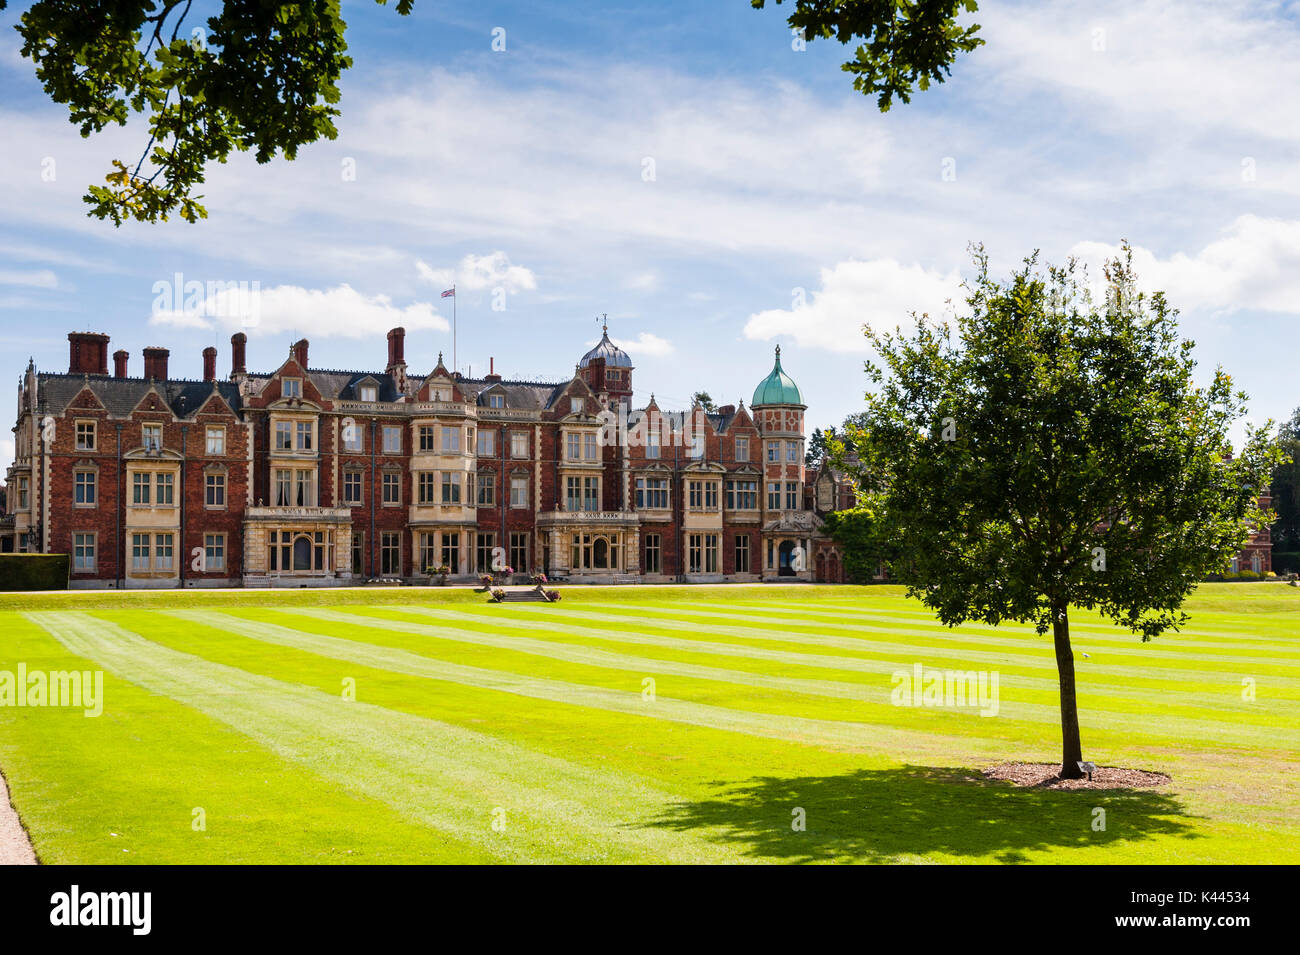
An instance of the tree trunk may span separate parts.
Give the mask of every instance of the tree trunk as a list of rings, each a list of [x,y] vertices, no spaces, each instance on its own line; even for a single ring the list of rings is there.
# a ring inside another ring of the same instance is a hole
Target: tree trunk
[[[1053,610],[1053,624],[1055,651],[1059,674],[1062,738],[1063,742],[1061,776],[1068,779],[1081,778],[1084,774],[1077,765],[1082,759],[1080,734],[1077,711],[1074,661],[1069,634],[1068,607],[1062,606]]]

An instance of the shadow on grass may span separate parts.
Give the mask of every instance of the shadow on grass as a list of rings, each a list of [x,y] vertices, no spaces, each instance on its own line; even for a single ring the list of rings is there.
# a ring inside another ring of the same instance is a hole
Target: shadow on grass
[[[1050,790],[1014,787],[1010,783],[985,779],[978,770],[907,766],[898,769],[862,770],[830,777],[759,778],[721,789],[715,798],[676,804],[645,825],[682,831],[712,829],[717,840],[735,845],[753,858],[787,862],[891,862],[902,856],[941,854],[1012,863],[1028,861],[1028,851],[1099,847],[1159,837],[1197,838],[1180,803],[1169,794],[1147,789],[1097,790]],[[806,832],[792,830],[795,808],[806,811]],[[1093,831],[1094,807],[1105,809],[1105,831]]]

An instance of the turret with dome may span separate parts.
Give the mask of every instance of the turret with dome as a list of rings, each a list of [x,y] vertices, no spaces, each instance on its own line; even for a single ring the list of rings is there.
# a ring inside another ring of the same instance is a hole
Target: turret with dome
[[[608,335],[607,322],[602,321],[602,339],[580,359],[577,366],[579,375],[596,394],[608,393],[611,403],[621,402],[630,403],[632,392],[632,382],[631,373],[634,368],[630,356],[611,341]]]
[[[802,409],[806,408],[800,390],[793,380],[787,375],[781,365],[780,344],[775,347],[775,359],[773,369],[766,378],[761,381],[755,390],[751,406],[755,408],[774,405],[784,405],[797,406]]]

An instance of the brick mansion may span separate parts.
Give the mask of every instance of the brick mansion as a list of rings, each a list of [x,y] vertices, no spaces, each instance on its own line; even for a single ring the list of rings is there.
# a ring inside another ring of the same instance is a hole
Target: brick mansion
[[[73,587],[331,586],[378,579],[427,580],[435,568],[446,567],[452,580],[469,580],[505,562],[515,571],[593,582],[844,580],[840,550],[822,531],[821,513],[853,504],[852,487],[835,473],[806,471],[804,395],[781,366],[779,346],[771,372],[759,382],[749,405],[662,411],[654,401],[633,409],[633,360],[604,334],[565,381],[520,381],[494,373],[471,379],[438,363],[423,376],[407,369],[404,329],[387,334],[387,360],[381,371],[337,371],[312,367],[307,340],[297,341],[275,371],[248,372],[245,334],[232,336],[229,376],[217,377],[217,348],[204,348],[202,381],[171,378],[167,348],[144,348],[141,375],[130,375],[126,351],[110,354],[107,334],[71,332],[67,373],[40,372],[30,362],[19,386],[15,460],[6,476],[8,507],[0,527],[2,550],[68,553]]]

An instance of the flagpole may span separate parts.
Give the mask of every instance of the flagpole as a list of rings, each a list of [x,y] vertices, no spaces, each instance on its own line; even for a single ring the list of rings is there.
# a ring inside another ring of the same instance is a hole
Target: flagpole
[[[458,364],[456,347],[457,337],[457,321],[456,316],[457,300],[458,296],[455,293],[457,287],[453,283],[453,374],[458,370]]]

